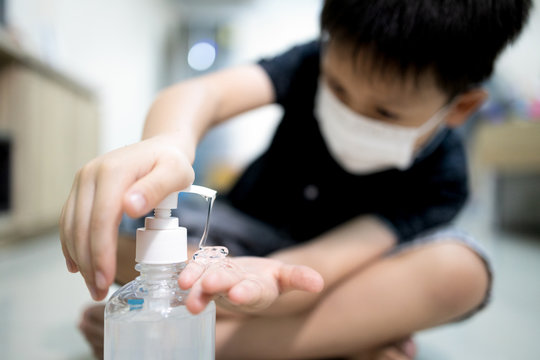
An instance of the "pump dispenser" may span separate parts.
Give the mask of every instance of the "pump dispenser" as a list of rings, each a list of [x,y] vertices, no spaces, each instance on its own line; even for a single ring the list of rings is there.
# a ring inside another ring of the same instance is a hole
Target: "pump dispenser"
[[[179,288],[177,280],[187,261],[187,229],[179,226],[179,219],[171,216],[171,209],[177,208],[179,192],[175,192],[166,197],[154,210],[154,216],[145,218],[145,227],[137,229],[136,240],[136,268],[141,275],[115,292],[107,303],[105,311],[105,339],[104,356],[105,360],[136,359],[214,359],[215,337],[215,305],[212,301],[204,311],[196,315],[189,313],[184,304],[188,292]],[[209,218],[211,205],[216,195],[215,190],[193,185],[184,191],[197,194],[209,201]],[[201,243],[208,232],[208,217]]]

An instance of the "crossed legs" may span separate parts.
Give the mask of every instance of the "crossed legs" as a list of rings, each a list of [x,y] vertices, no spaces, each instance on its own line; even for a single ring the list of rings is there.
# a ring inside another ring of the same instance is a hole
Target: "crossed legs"
[[[218,321],[216,350],[219,359],[253,359],[258,358],[293,359],[361,356],[364,352],[383,347],[417,331],[449,322],[473,310],[483,302],[489,283],[489,276],[482,259],[468,247],[450,239],[448,241],[429,244],[405,251],[397,255],[383,258],[358,271],[325,292],[320,300],[309,311],[292,316],[276,317],[225,318]]]
[[[433,243],[410,249],[393,256],[381,258],[368,264],[330,288],[326,289],[320,299],[307,311],[298,314],[281,317],[222,317],[218,319],[216,333],[216,354],[218,359],[255,359],[260,358],[283,359],[305,359],[339,357],[354,359],[405,359],[391,345],[417,331],[452,321],[475,309],[483,301],[489,285],[489,276],[483,261],[473,250],[449,238],[448,241]],[[102,350],[103,332],[102,308],[89,308],[82,317],[81,329],[98,356]]]

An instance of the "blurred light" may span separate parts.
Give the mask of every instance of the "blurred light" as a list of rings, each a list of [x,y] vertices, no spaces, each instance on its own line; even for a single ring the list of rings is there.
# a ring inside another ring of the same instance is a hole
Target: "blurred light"
[[[199,71],[203,71],[211,67],[215,61],[216,55],[216,49],[214,45],[208,42],[202,41],[194,44],[191,48],[188,53],[188,63],[190,67],[194,69]]]

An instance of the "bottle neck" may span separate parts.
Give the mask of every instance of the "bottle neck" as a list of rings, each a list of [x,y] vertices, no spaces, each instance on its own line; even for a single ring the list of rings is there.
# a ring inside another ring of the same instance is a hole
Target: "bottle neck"
[[[148,283],[168,282],[172,282],[176,283],[179,275],[186,266],[186,262],[179,262],[181,263],[163,264],[155,264],[137,263],[135,269],[141,274],[138,278],[140,281]]]

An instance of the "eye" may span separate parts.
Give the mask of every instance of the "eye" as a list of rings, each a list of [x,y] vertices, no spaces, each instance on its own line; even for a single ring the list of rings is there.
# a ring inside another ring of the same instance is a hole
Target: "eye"
[[[398,119],[398,116],[394,113],[391,112],[386,109],[381,107],[378,107],[375,109],[378,115],[384,118],[389,119],[395,120]]]
[[[342,95],[345,94],[345,89],[341,86],[335,83],[331,83],[330,86],[333,91],[338,95]]]
[[[336,96],[342,96],[346,94],[346,92],[344,88],[333,78],[329,76],[327,76],[326,79],[329,87]]]

